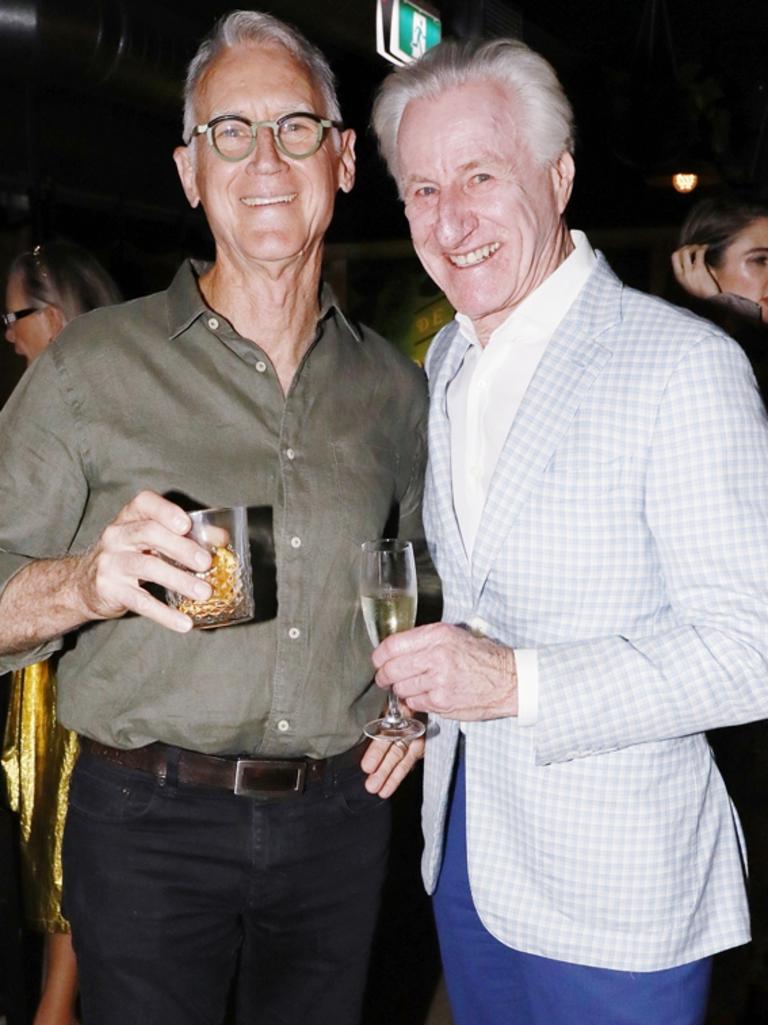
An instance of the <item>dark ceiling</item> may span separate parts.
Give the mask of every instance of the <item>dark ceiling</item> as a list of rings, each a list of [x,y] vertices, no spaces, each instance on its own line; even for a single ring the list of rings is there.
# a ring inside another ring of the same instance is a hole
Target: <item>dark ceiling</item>
[[[0,4],[0,108],[4,129],[0,136],[0,225],[27,224],[35,238],[58,232],[91,239],[97,234],[146,253],[205,248],[207,238],[199,219],[186,210],[169,155],[178,140],[180,78],[199,38],[230,5],[205,0],[4,0]],[[517,32],[554,62],[573,101],[579,126],[578,181],[570,220],[585,227],[638,227],[678,223],[691,200],[652,183],[676,164],[698,164],[715,180],[765,196],[768,185],[768,1],[756,0],[584,0],[447,0],[437,5],[450,34]],[[328,54],[338,75],[345,118],[360,135],[358,185],[352,197],[342,200],[331,238],[349,242],[405,237],[405,224],[366,127],[372,94],[389,66],[374,53],[375,0],[273,0],[265,9],[297,25]]]

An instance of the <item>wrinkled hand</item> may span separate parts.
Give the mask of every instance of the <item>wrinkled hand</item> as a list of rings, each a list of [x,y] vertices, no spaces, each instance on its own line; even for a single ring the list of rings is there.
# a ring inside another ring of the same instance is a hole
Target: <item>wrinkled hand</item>
[[[361,761],[361,767],[367,774],[365,785],[368,792],[387,798],[392,796],[402,782],[424,755],[425,738],[422,736],[407,742],[403,740],[392,741],[375,739],[371,741]]]
[[[74,583],[88,619],[113,619],[132,611],[176,632],[188,632],[193,624],[188,617],[155,598],[141,586],[143,582],[150,582],[176,591],[190,598],[207,600],[211,593],[210,585],[171,563],[168,559],[197,572],[210,568],[211,554],[186,535],[191,525],[190,517],[180,508],[153,491],[143,491],[128,503],[105,529],[96,543],[85,553],[77,558]]]
[[[382,688],[392,686],[399,699],[412,711],[435,712],[445,717],[465,721],[476,721],[517,715],[517,678],[513,649],[484,638],[474,636],[465,628],[444,624],[431,624],[389,636],[375,649],[372,658],[377,669],[376,682]]]
[[[705,257],[707,245],[687,245],[679,248],[673,253],[671,258],[673,270],[678,284],[688,292],[698,298],[707,299],[721,292],[720,286],[711,268],[706,264]]]

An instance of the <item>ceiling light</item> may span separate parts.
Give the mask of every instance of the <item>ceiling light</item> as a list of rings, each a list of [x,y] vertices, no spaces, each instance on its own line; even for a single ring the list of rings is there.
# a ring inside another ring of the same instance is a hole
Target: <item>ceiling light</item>
[[[671,182],[674,189],[679,193],[689,193],[693,191],[699,183],[699,178],[698,174],[691,172],[678,172],[672,175]]]

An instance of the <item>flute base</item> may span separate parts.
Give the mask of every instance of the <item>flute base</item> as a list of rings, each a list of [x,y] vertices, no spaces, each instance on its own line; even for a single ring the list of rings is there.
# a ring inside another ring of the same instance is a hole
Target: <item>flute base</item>
[[[388,741],[392,743],[399,741],[409,742],[423,735],[426,728],[425,723],[415,719],[392,720],[384,717],[365,724],[364,734],[369,738]]]

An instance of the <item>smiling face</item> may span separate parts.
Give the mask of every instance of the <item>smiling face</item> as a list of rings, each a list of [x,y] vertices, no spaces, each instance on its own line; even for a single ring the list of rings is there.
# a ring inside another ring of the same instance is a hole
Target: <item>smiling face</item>
[[[574,171],[571,155],[564,153],[554,164],[543,164],[530,154],[514,97],[497,81],[475,81],[444,91],[438,98],[412,100],[406,107],[397,136],[401,190],[416,252],[429,275],[444,292],[454,308],[470,317],[481,341],[485,341],[517,305],[557,268],[573,246],[562,216],[571,191]]]
[[[254,152],[240,162],[226,162],[209,145],[205,135],[199,136],[187,147],[180,147],[173,153],[187,198],[194,207],[201,202],[216,242],[217,258],[236,263],[251,261],[282,266],[293,261],[302,262],[320,253],[322,240],[331,219],[337,189],[350,190],[354,180],[354,132],[344,131],[334,140],[329,132],[317,153],[301,161],[284,156],[277,150],[271,129],[261,127]],[[252,121],[275,120],[285,113],[306,111],[329,116],[304,68],[281,46],[244,46],[226,50],[203,75],[194,101],[199,124],[222,114],[238,114]]]
[[[722,291],[749,299],[760,304],[762,323],[768,323],[768,217],[761,217],[756,219],[736,235],[724,252],[720,266],[710,268]]]

